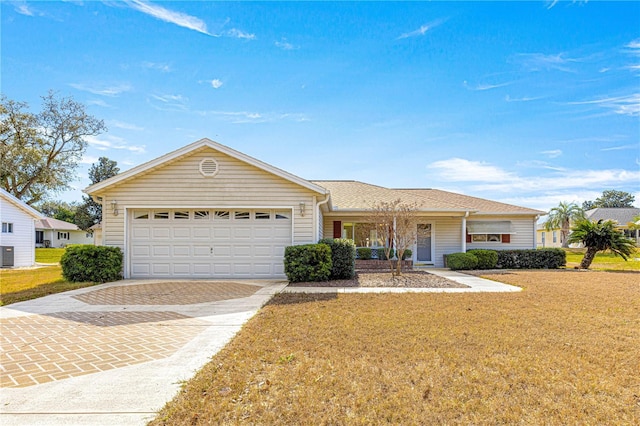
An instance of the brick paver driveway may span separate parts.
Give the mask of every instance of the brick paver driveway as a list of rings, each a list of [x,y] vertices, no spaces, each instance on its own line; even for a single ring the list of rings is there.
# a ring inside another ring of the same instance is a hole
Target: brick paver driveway
[[[267,301],[286,286],[286,282],[262,280],[206,281],[135,281],[131,280],[94,286],[0,307],[0,422],[1,426],[124,425],[145,425],[165,403],[175,396],[183,382],[189,379],[220,350]]]

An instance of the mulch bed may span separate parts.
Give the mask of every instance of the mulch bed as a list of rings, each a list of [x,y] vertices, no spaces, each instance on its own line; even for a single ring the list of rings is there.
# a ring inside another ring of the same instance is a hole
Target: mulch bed
[[[404,271],[401,276],[392,277],[389,271],[382,272],[378,271],[361,271],[357,273],[355,278],[351,280],[339,280],[320,282],[306,282],[290,283],[289,286],[294,287],[393,287],[416,288],[468,288],[468,286],[432,274],[425,271]]]

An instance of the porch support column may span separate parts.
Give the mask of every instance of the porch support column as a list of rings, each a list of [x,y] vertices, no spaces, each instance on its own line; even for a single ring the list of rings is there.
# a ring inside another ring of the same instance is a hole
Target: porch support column
[[[466,252],[466,218],[468,217],[469,213],[470,212],[466,212],[464,217],[462,218],[461,235],[461,252]]]

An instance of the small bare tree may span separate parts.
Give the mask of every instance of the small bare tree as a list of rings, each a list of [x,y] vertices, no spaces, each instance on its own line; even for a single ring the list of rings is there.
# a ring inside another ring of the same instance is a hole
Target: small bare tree
[[[383,201],[375,203],[372,207],[369,220],[374,224],[377,231],[378,237],[386,242],[384,249],[385,255],[389,262],[390,269],[393,276],[399,276],[402,272],[402,258],[407,249],[416,243],[417,236],[417,214],[419,206],[417,203],[404,203],[400,198],[391,202],[387,202]],[[394,269],[393,260],[391,254],[391,249],[395,249],[395,253],[398,259]]]

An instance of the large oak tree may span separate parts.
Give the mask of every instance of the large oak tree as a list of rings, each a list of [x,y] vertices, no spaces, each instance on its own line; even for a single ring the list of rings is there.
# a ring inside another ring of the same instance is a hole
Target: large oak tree
[[[75,179],[75,170],[87,147],[87,137],[97,135],[107,130],[103,121],[87,114],[84,105],[69,97],[59,97],[56,92],[50,91],[42,99],[42,109],[37,115],[28,111],[28,104],[8,99],[5,95],[0,95],[0,185],[6,190],[28,204],[34,204],[44,199],[50,192],[57,192],[68,188],[68,184]]]

